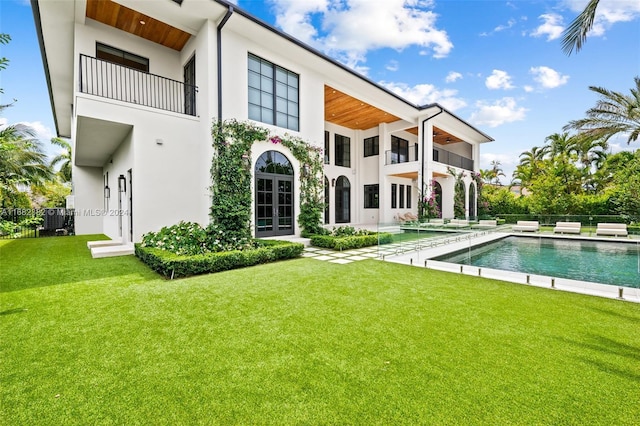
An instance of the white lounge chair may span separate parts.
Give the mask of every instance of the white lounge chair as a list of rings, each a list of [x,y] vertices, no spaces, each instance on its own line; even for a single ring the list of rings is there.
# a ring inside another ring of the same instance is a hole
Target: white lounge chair
[[[536,232],[539,230],[539,222],[537,221],[517,221],[517,224],[512,226],[512,230],[515,231],[519,231],[521,232],[525,231]]]
[[[445,225],[445,227],[456,228],[460,228],[469,227],[469,221],[465,219],[451,219],[450,222]]]
[[[581,230],[581,222],[556,222],[554,229],[554,233],[569,234],[580,234]]]
[[[597,226],[596,235],[603,235],[624,236],[628,236],[627,225],[623,223],[598,223]]]
[[[472,225],[472,228],[484,229],[488,229],[497,227],[497,220],[479,220],[478,224],[476,224]]]

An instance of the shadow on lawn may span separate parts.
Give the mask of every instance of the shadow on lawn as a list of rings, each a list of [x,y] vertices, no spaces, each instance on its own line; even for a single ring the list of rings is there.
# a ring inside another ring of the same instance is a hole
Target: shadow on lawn
[[[86,245],[87,241],[107,238],[103,235],[91,235],[89,236],[71,236],[16,240],[0,245],[0,262],[2,266],[2,272],[0,276],[0,293],[4,293],[34,288],[64,284],[105,279],[134,274],[138,277],[135,281],[146,281],[158,279],[160,276],[148,268],[134,256],[127,256],[93,259]]]

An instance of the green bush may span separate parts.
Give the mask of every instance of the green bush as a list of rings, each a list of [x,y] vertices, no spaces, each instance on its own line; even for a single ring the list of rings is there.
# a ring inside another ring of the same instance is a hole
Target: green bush
[[[311,237],[311,244],[316,247],[328,248],[335,250],[344,250],[353,249],[382,244],[390,244],[393,240],[392,234],[387,233],[370,233],[366,235],[332,236],[334,235],[315,235]]]
[[[272,240],[255,240],[257,247],[253,249],[216,252],[192,255],[179,255],[162,249],[136,244],[135,249],[136,256],[153,270],[168,278],[178,278],[201,274],[218,272],[281,260],[295,258],[300,256],[304,248],[303,244]]]

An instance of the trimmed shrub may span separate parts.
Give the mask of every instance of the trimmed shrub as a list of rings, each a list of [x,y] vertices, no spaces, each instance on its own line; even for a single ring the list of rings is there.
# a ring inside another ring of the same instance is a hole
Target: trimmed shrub
[[[172,279],[208,273],[212,273],[272,262],[279,260],[295,258],[300,256],[304,248],[303,244],[272,240],[254,240],[259,248],[244,250],[238,250],[191,255],[180,255],[164,250],[152,247],[146,247],[141,244],[135,244],[135,253],[138,258],[152,269],[165,277]]]
[[[393,240],[392,234],[387,233],[371,233],[367,235],[331,236],[333,235],[315,235],[311,237],[311,245],[318,247],[327,248],[335,250],[344,250],[353,249],[382,244],[390,244]]]

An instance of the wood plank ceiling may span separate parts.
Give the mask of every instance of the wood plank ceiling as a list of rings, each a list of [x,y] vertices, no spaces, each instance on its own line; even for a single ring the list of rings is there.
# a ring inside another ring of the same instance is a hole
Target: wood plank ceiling
[[[190,34],[167,24],[163,22],[109,0],[87,0],[86,13],[86,17],[90,18],[102,23],[119,29],[178,51],[180,52],[190,37]]]
[[[325,121],[356,130],[364,130],[376,127],[381,123],[388,123],[399,121],[400,118],[383,110],[366,103],[329,86],[325,85],[324,89],[325,101]],[[434,127],[434,144],[446,145],[463,141],[462,140],[438,128]],[[406,129],[407,132],[418,135],[418,127]]]

